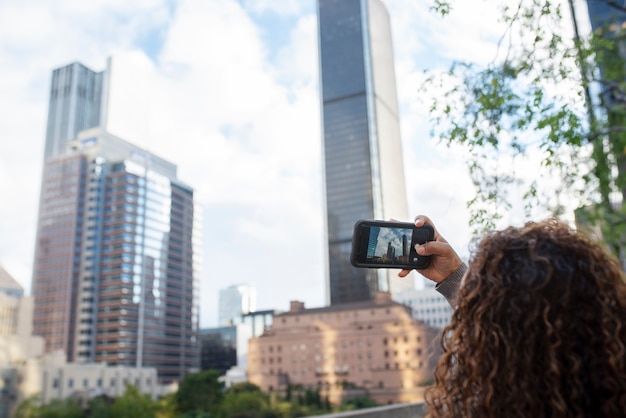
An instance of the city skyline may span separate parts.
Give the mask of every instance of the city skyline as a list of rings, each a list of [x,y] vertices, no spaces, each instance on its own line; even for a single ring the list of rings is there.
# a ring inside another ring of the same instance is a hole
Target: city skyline
[[[0,4],[0,26],[1,92],[0,108],[6,116],[0,126],[0,192],[5,200],[0,213],[0,261],[30,294],[36,217],[51,70],[78,60],[94,70],[104,69],[107,56],[119,56],[120,93],[110,99],[117,110],[108,117],[115,133],[178,165],[180,179],[196,189],[204,209],[204,266],[201,281],[201,327],[217,324],[218,289],[237,282],[254,282],[258,290],[259,309],[282,308],[292,299],[303,300],[310,306],[324,305],[324,251],[316,21],[314,1],[269,3],[248,1],[198,2],[186,1],[176,5],[157,1],[147,5],[104,2],[65,2],[53,7],[52,3],[7,1]],[[497,10],[485,9],[485,1],[458,2],[450,16],[443,19],[429,9],[431,5],[404,0],[388,4],[393,34],[410,219],[418,213],[430,214],[445,237],[464,253],[469,233],[465,203],[471,193],[471,184],[463,178],[466,172],[458,151],[428,139],[429,123],[423,104],[419,103],[417,90],[424,70],[446,70],[452,58],[486,63],[494,57],[495,43],[502,32],[496,24],[476,26],[471,15],[496,22]]]

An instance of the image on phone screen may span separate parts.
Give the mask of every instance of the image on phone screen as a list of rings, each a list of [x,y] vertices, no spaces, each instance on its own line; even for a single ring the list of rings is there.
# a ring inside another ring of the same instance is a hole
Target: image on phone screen
[[[383,264],[410,264],[412,254],[415,258],[414,262],[417,261],[417,255],[411,244],[413,239],[413,229],[383,227],[371,226],[368,240],[366,258],[368,263]]]

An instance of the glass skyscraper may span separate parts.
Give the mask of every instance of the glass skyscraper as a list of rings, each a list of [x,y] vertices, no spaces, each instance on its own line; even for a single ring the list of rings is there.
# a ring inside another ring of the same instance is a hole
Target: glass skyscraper
[[[46,159],[66,153],[67,142],[73,140],[80,131],[90,128],[105,125],[108,93],[108,71],[95,72],[80,63],[76,62],[54,70],[52,74],[44,158]]]
[[[193,189],[178,180],[175,165],[109,133],[103,127],[77,131],[71,141],[63,135],[53,138],[65,142],[65,147],[45,158],[41,191],[32,285],[35,306],[33,323],[34,334],[44,337],[47,351],[63,350],[69,361],[80,363],[103,362],[112,365],[155,367],[162,383],[175,381],[198,367],[197,335],[199,313],[198,293],[200,216],[195,204]],[[80,109],[66,109],[61,118],[49,123],[49,130],[55,130]],[[68,101],[79,107],[81,102]],[[72,87],[63,90],[71,94]]]
[[[325,199],[328,249],[327,294],[330,304],[368,300],[379,290],[394,292],[414,287],[410,279],[398,279],[394,271],[354,268],[350,263],[351,239],[355,222],[360,219],[407,219],[407,205],[392,43],[389,14],[381,0],[317,0],[318,21],[325,179]]]
[[[227,326],[241,323],[243,315],[256,311],[257,298],[256,289],[253,285],[247,284],[236,284],[220,290],[219,295],[218,326]]]

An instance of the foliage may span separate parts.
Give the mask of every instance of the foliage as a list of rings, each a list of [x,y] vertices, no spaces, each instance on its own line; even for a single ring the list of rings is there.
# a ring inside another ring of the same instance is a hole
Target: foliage
[[[42,405],[37,395],[27,399],[19,406],[15,418],[148,418],[288,418],[320,415],[334,411],[349,410],[371,407],[378,405],[365,394],[348,400],[341,405],[333,407],[329,404],[327,396],[323,396],[319,388],[306,388],[300,385],[291,385],[287,393],[292,393],[291,399],[283,399],[275,393],[265,393],[256,385],[246,382],[236,384],[224,391],[222,385],[217,379],[220,373],[204,371],[186,376],[180,384],[177,392],[155,400],[143,394],[135,386],[129,385],[122,396],[114,398],[103,395],[91,399],[82,408],[74,399],[56,400],[46,405]],[[355,389],[355,385],[345,382],[343,387]]]
[[[202,412],[207,412],[214,413],[221,401],[223,396],[223,384],[219,380],[219,372],[213,370],[210,370],[188,375],[184,377],[174,398],[176,409],[179,413]]]
[[[117,418],[154,418],[157,407],[156,403],[147,395],[141,394],[135,386],[130,385],[126,387],[124,395],[115,399],[110,409],[110,416]]]
[[[225,396],[221,404],[218,417],[223,418],[262,418],[266,416],[269,410],[269,404],[267,398],[259,392],[228,392]]]
[[[574,201],[576,207],[587,207],[588,221],[603,227],[604,237],[618,248],[625,242],[626,219],[620,205],[615,204],[615,196],[626,192],[626,138],[624,125],[625,91],[624,55],[618,52],[624,45],[622,32],[598,32],[588,37],[580,37],[572,1],[565,3],[543,0],[500,1],[501,21],[505,27],[493,61],[485,66],[467,62],[454,62],[447,73],[431,73],[420,89],[428,97],[433,129],[431,135],[451,146],[459,145],[467,149],[469,173],[477,192],[468,204],[471,214],[471,225],[475,233],[495,227],[498,220],[510,212],[516,196],[507,193],[519,187],[527,217],[538,209],[558,216],[568,209],[565,201]],[[444,16],[450,12],[452,2],[435,1],[434,9]],[[624,7],[615,4],[615,9],[626,15]]]
[[[39,398],[36,395],[27,399],[19,405],[16,411],[15,418],[83,418],[84,414],[83,411],[76,400],[70,398],[62,400],[53,400],[48,404],[42,405]]]
[[[377,402],[366,395],[359,395],[352,398],[350,398],[343,402],[340,408],[343,411],[375,407],[380,405]]]
[[[260,393],[262,392],[260,387],[252,383],[248,382],[239,382],[241,383],[236,383],[229,387],[227,392],[228,394],[239,393],[251,392],[256,393]]]

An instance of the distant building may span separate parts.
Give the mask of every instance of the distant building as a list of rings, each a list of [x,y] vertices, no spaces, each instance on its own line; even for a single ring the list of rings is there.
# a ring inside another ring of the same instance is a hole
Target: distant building
[[[32,323],[33,301],[32,297],[24,297],[24,291],[22,286],[0,265],[0,336],[15,335],[28,337],[32,336]]]
[[[237,333],[238,327],[233,325],[222,327],[201,329],[199,333],[200,359],[200,370],[218,370],[222,376],[231,368],[237,365],[238,343]]]
[[[447,300],[432,286],[427,285],[422,289],[416,289],[406,290],[397,294],[395,300],[411,308],[413,317],[421,321],[434,328],[443,328],[449,324],[451,320],[454,311]]]
[[[43,404],[48,404],[53,400],[73,397],[85,401],[95,396],[104,395],[111,397],[121,396],[129,385],[134,385],[142,393],[149,395],[154,399],[172,390],[170,387],[159,385],[156,368],[125,366],[112,366],[102,363],[85,364],[67,363],[65,354],[61,351],[44,354],[44,341],[42,337],[32,335],[33,302],[31,297],[18,297],[7,295],[4,289],[7,282],[8,273],[0,266],[0,275],[5,275],[0,286],[0,365],[0,418],[13,418],[17,406],[27,398],[36,395]],[[11,286],[11,290],[19,290],[18,286]]]
[[[32,292],[35,302],[33,321],[34,333],[45,338],[47,352],[63,351],[69,363],[106,363],[112,366],[155,367],[162,383],[174,382],[198,367],[197,334],[199,317],[198,290],[200,258],[199,244],[200,218],[192,188],[178,180],[176,165],[107,132],[106,119],[111,59],[106,70],[97,74],[77,62],[53,71],[33,273]]]
[[[68,142],[74,140],[80,131],[100,126],[106,126],[106,121],[110,67],[103,71],[95,72],[78,62],[55,69],[52,73],[49,102],[44,160],[65,154]]]
[[[327,299],[331,305],[360,301],[371,300],[378,291],[396,292],[414,287],[412,276],[402,279],[389,269],[354,268],[349,261],[354,223],[361,219],[407,219],[407,204],[393,50],[389,15],[382,0],[317,0],[323,145],[327,242]]]
[[[342,304],[323,308],[306,309],[302,302],[292,302],[290,311],[275,316],[272,327],[262,335],[250,340],[248,370],[248,380],[266,391],[285,392],[289,385],[299,385],[306,388],[319,388],[336,404],[346,397],[366,393],[380,403],[394,403],[419,401],[423,399],[423,386],[432,379],[435,364],[440,351],[436,343],[439,332],[412,318],[409,308],[391,300],[389,293],[377,293],[375,300]]]
[[[264,310],[260,311],[250,312],[243,315],[243,324],[249,328],[249,338],[256,337],[260,336],[267,330],[271,328],[273,321],[274,316],[278,315],[280,312],[276,310]]]
[[[219,313],[218,320],[220,326],[226,326],[241,323],[242,319],[242,315],[247,314],[256,310],[256,290],[254,286],[247,284],[236,284],[228,287],[219,291]]]
[[[224,375],[219,378],[220,381],[223,382],[226,389],[230,388],[234,384],[247,382],[247,376],[245,368],[235,366],[228,370]]]
[[[123,395],[128,385],[133,385],[143,394],[149,395],[153,400],[167,392],[167,387],[158,384],[157,370],[153,367],[130,367],[118,365],[112,366],[104,363],[84,364],[66,363],[64,352],[48,354],[38,361],[41,375],[41,383],[40,398],[43,403],[47,404],[56,399],[65,399],[71,397],[82,399],[87,399],[102,395],[112,397],[118,397]]]
[[[24,290],[22,286],[6,271],[2,265],[0,265],[0,293],[13,297],[18,298],[22,297],[24,294]]]
[[[24,292],[22,286],[0,265],[0,418],[8,418],[14,416],[15,408],[25,399],[38,390],[37,371],[28,366],[29,360],[43,354],[44,344],[43,338],[32,335],[33,298],[23,296]]]

